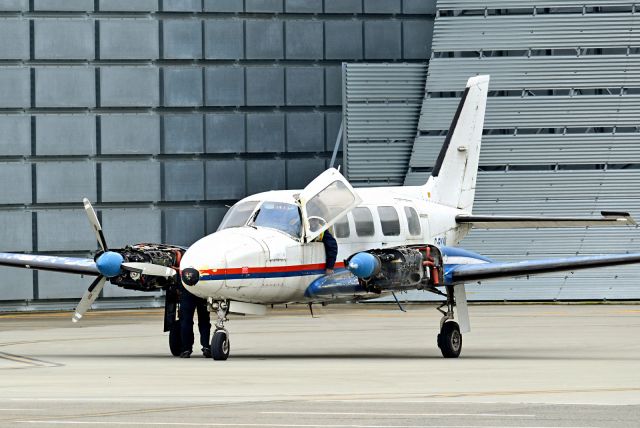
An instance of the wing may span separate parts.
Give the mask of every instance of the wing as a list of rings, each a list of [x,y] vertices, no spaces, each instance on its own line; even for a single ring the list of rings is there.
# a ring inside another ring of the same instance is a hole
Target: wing
[[[55,271],[76,274],[92,275],[96,276],[100,274],[93,259],[85,258],[64,257],[43,255],[31,254],[0,253],[0,265],[32,269]]]
[[[457,283],[470,282],[479,280],[530,275],[562,271],[569,271],[610,266],[640,263],[640,252],[630,254],[579,256],[575,257],[546,259],[516,262],[493,262],[459,265],[454,265],[445,270],[445,280],[449,283]]]
[[[596,226],[623,226],[636,225],[636,223],[629,213],[623,212],[611,212],[603,211],[600,218],[560,217],[528,216],[503,216],[481,215],[459,215],[455,217],[458,224],[471,224],[473,228],[492,229],[535,228],[575,227]]]

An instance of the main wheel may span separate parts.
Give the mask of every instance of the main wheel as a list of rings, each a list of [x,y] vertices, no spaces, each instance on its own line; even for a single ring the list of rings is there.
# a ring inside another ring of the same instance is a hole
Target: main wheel
[[[227,332],[224,330],[217,330],[214,334],[211,341],[211,350],[212,356],[214,360],[225,360],[228,358],[230,349],[230,343]]]
[[[462,347],[462,335],[458,323],[452,321],[444,323],[440,333],[437,338],[438,345],[444,358],[457,358],[460,354]]]
[[[179,321],[174,321],[170,328],[169,335],[169,345],[172,356],[179,356],[182,351],[182,343],[180,323]]]

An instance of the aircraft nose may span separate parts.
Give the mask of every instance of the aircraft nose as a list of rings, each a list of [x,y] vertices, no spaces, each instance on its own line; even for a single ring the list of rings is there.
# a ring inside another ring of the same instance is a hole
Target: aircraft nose
[[[193,244],[184,254],[181,261],[181,279],[186,288],[194,294],[214,293],[227,285],[229,280],[245,279],[252,269],[258,267],[264,267],[269,253],[262,241],[256,237],[251,235],[253,229],[248,230],[224,230],[205,237]]]
[[[184,285],[191,289],[195,289],[201,285],[203,281],[217,280],[223,278],[211,277],[213,274],[224,271],[226,267],[226,260],[224,254],[224,248],[218,243],[213,244],[206,239],[203,243],[197,242],[188,249],[183,256],[181,262],[181,279]]]

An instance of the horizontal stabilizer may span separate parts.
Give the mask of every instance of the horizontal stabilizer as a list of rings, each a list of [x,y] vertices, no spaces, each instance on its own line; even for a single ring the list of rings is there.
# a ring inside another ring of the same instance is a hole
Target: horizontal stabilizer
[[[458,224],[471,224],[473,228],[486,229],[503,229],[526,228],[552,228],[598,226],[600,227],[611,226],[625,226],[636,225],[636,223],[629,213],[623,212],[609,212],[603,211],[600,218],[568,217],[521,216],[504,216],[482,215],[459,215],[455,217]]]
[[[25,268],[29,269],[46,270],[61,272],[65,273],[94,275],[96,276],[100,274],[93,259],[85,258],[64,257],[32,254],[0,253],[0,265]]]
[[[451,283],[457,283],[507,277],[514,277],[564,271],[569,271],[610,266],[640,263],[640,253],[626,254],[599,255],[546,259],[516,262],[497,262],[462,265],[457,266],[447,272],[447,281]]]

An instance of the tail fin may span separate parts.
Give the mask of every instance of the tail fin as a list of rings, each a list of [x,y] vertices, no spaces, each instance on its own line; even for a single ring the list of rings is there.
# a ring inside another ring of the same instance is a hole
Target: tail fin
[[[489,75],[473,77],[469,79],[430,178],[424,187],[431,201],[471,212],[474,200],[478,166],[489,80]]]

